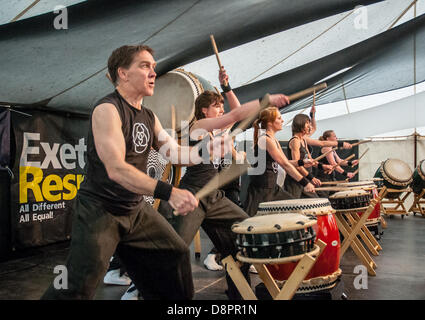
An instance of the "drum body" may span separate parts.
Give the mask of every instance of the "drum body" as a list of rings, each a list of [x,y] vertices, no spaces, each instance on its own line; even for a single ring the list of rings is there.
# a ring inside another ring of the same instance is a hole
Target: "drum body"
[[[360,211],[364,210],[369,206],[371,198],[369,192],[365,190],[359,189],[352,189],[354,190],[349,190],[337,192],[329,197],[329,200],[331,204],[333,209],[343,211],[356,211],[356,210]]]
[[[182,125],[184,122],[188,123],[194,118],[195,104],[196,98],[203,92],[207,90],[216,91],[212,85],[206,80],[199,76],[181,69],[176,69],[159,77],[155,83],[155,90],[153,96],[145,97],[143,101],[143,105],[150,109],[156,114],[164,129],[172,129],[172,117],[171,106],[175,106],[175,117],[176,115],[175,130],[178,132],[182,130]]]
[[[273,217],[257,216],[246,219],[243,221],[232,225],[232,230],[236,234],[236,243],[240,252],[241,257],[250,260],[268,259],[270,261],[289,257],[298,256],[309,252],[314,249],[315,234],[312,226],[317,224],[314,218],[305,216],[300,214],[293,213],[289,214],[273,215]]]
[[[425,160],[422,160],[419,164],[415,169],[412,178],[411,188],[412,188],[415,194],[419,195],[425,187]]]
[[[375,173],[374,178],[383,178],[383,184],[388,188],[400,190],[408,187],[412,181],[412,175],[413,173],[409,166],[403,161],[399,159],[388,159],[383,161],[380,166]],[[393,192],[386,195],[387,198],[396,198],[399,194]]]
[[[374,181],[371,181],[367,180],[365,181],[351,182],[338,184],[337,186],[340,186],[345,188],[360,189],[364,190],[369,192],[370,196],[370,199],[376,199],[378,198],[378,194],[377,187]],[[378,201],[369,217],[366,222],[367,225],[374,225],[380,222],[380,215],[381,205],[379,201]],[[360,216],[362,215],[364,211],[357,212]]]
[[[263,216],[278,213],[298,212],[298,213],[315,216],[317,220],[317,225],[313,226],[316,235],[316,239],[319,239],[326,243],[327,245],[307,276],[306,280],[321,278],[320,285],[313,286],[308,280],[301,287],[301,291],[316,291],[325,289],[333,286],[341,271],[339,268],[340,262],[340,238],[337,224],[333,210],[328,199],[315,198],[313,199],[300,199],[268,202],[260,203],[257,215]],[[282,281],[287,280],[290,275],[296,267],[297,263],[287,263],[285,264],[270,264],[266,266],[274,279]]]

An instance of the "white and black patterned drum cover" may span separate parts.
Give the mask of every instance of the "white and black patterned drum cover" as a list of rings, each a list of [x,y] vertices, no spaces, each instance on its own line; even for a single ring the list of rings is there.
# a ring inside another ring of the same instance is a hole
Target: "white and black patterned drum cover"
[[[315,217],[294,213],[289,213],[285,214],[279,214],[268,216],[256,216],[245,220],[232,226],[232,231],[237,234],[236,244],[242,256],[253,259],[276,259],[295,256],[307,253],[313,250],[316,236],[313,226],[318,223]]]
[[[369,206],[371,199],[370,193],[367,190],[353,190],[341,191],[334,194],[329,197],[329,199],[333,208],[340,211],[347,210],[361,209]]]
[[[294,213],[309,214],[316,216],[316,215],[329,214],[335,212],[331,205],[330,201],[326,198],[306,198],[304,199],[280,200],[276,201],[264,202],[260,203],[257,213],[258,216],[264,215],[284,213],[290,212]]]
[[[147,170],[147,174],[152,178],[157,180],[161,180],[164,174],[167,165],[169,160],[164,159],[160,153],[153,149],[151,149],[148,155]],[[172,165],[170,172],[166,182],[173,184],[174,180],[174,168]],[[155,200],[152,196],[148,196],[144,195],[144,200],[149,204],[153,205]]]

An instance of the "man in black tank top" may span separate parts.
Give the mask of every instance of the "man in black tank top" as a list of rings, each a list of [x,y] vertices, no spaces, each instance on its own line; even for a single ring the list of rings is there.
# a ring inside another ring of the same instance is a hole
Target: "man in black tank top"
[[[67,263],[68,279],[68,289],[61,289],[51,285],[42,298],[47,299],[92,299],[97,286],[107,270],[110,258],[116,252],[126,268],[128,273],[144,299],[192,299],[194,292],[188,246],[161,215],[143,200],[143,195],[150,195],[169,202],[177,214],[184,215],[198,207],[198,202],[191,192],[173,187],[163,182],[151,178],[146,174],[147,158],[151,146],[158,151],[163,144],[170,144],[175,152],[188,152],[189,148],[180,147],[169,135],[162,141],[157,140],[162,127],[156,116],[141,104],[143,97],[153,95],[156,74],[154,70],[156,64],[152,55],[152,49],[146,46],[123,46],[113,51],[108,61],[108,70],[112,81],[117,88],[114,92],[99,100],[95,105],[92,112],[88,138],[87,167],[86,175],[74,204],[72,239],[70,251]]]

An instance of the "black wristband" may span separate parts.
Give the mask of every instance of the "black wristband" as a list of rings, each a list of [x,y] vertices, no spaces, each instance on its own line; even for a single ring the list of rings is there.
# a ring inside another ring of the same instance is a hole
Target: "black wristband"
[[[347,177],[348,175],[346,171],[343,171],[345,172],[341,173],[343,176]]]
[[[314,117],[314,113],[310,112],[310,118],[313,119]]]
[[[310,181],[304,177],[299,181],[297,182],[302,185],[304,188],[309,182],[310,184]]]
[[[342,149],[341,148],[343,147],[343,143],[345,142],[341,141],[338,141],[338,146],[337,144],[338,148]]]
[[[352,166],[352,161],[348,161],[347,165],[348,163],[348,166]]]
[[[301,159],[297,161],[299,162],[297,163],[299,167],[300,166],[304,166],[304,161]]]
[[[309,173],[306,177],[307,179],[311,180],[315,177],[311,174],[313,173]]]
[[[170,199],[171,194],[173,186],[172,185],[159,180],[158,179],[154,192],[153,197],[159,199],[167,201]]]
[[[319,162],[318,164],[318,168],[322,170],[323,170],[323,164]]]
[[[226,87],[225,85],[221,84],[220,85],[224,93],[230,92],[232,89],[229,83],[228,83]]]

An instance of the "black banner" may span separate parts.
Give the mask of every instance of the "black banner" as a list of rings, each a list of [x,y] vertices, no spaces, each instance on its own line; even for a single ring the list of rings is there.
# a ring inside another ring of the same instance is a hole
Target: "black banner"
[[[16,160],[13,170],[15,177],[11,185],[11,209],[12,243],[13,248],[33,247],[70,239],[72,222],[71,211],[72,203],[84,178],[83,172],[86,162],[87,139],[88,119],[84,119],[37,111],[32,111],[30,117],[18,114],[12,114],[12,121],[15,135],[16,151]]]

